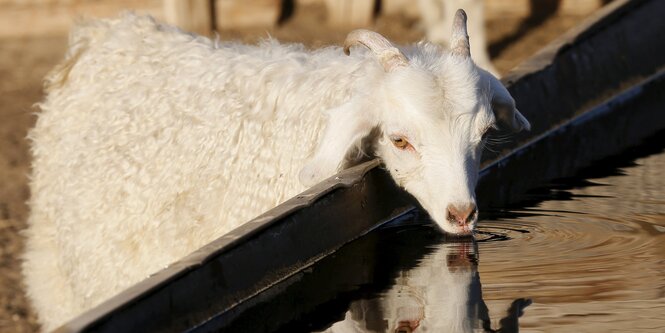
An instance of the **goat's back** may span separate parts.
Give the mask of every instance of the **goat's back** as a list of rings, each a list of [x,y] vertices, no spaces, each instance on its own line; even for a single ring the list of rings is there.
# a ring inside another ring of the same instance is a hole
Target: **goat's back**
[[[282,45],[269,41],[260,46],[218,43],[158,24],[149,18],[128,14],[117,20],[92,21],[81,24],[72,34],[67,59],[47,77],[47,92],[36,126],[31,132],[33,162],[31,210],[24,270],[29,294],[46,329],[51,329],[198,248],[302,190],[296,175],[318,141],[325,121],[323,110],[344,100],[350,87],[343,82],[344,71],[338,68],[352,60],[344,59],[340,49],[329,49],[310,54],[299,46]]]

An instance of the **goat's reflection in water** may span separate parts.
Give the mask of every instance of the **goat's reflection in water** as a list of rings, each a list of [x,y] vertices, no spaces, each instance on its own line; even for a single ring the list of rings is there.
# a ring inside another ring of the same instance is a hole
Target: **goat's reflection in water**
[[[375,298],[358,300],[351,303],[343,319],[324,331],[329,333],[372,332],[414,333],[423,332],[519,332],[518,319],[531,301],[526,299],[517,299],[510,306],[505,317],[500,320],[497,329],[492,329],[489,317],[488,309],[482,298],[482,293],[478,269],[478,255],[477,244],[472,240],[440,244],[436,250],[422,258],[417,266],[408,270],[399,271],[393,286]]]

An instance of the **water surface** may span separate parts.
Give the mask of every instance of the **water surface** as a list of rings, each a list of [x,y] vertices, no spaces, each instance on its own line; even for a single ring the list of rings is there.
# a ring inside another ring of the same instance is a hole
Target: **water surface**
[[[351,243],[302,272],[216,320],[232,331],[281,332],[521,332],[665,332],[665,156],[663,143],[655,143],[639,151],[599,163],[576,178],[559,181],[525,195],[522,203],[514,208],[483,212],[475,241],[446,238],[417,211],[400,221]]]
[[[508,211],[517,217],[480,222],[480,235],[492,237],[499,235],[507,240],[479,244],[480,262],[478,269],[483,282],[484,301],[495,314],[517,297],[528,297],[533,301],[519,321],[523,332],[665,332],[665,153],[661,152],[637,159],[629,165],[617,168],[608,176],[573,180],[571,184],[562,183],[563,189],[550,188],[545,195],[559,200],[545,200],[532,207]]]

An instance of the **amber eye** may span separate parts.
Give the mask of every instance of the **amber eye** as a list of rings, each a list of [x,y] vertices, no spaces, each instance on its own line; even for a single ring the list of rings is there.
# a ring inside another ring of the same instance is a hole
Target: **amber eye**
[[[400,149],[406,149],[412,146],[410,144],[404,137],[400,136],[391,136],[390,138],[392,142],[395,146],[396,147]]]

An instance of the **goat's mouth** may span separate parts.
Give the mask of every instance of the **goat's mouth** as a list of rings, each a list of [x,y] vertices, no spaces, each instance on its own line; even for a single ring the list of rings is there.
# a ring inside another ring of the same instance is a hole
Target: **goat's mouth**
[[[446,234],[447,237],[458,238],[471,238],[474,236],[476,223],[473,221],[464,224],[452,223],[446,220],[440,221],[433,217],[432,221],[436,226],[439,230]]]
[[[455,225],[451,224],[448,229],[449,230],[444,230],[446,233],[452,236],[457,237],[473,237],[475,229],[473,224],[469,224],[460,226],[461,225]]]
[[[474,236],[477,219],[477,214],[469,218],[463,223],[459,223],[459,221],[452,221],[445,215],[441,216],[440,210],[425,210],[428,214],[430,219],[437,228],[448,236],[455,238],[471,238]]]

